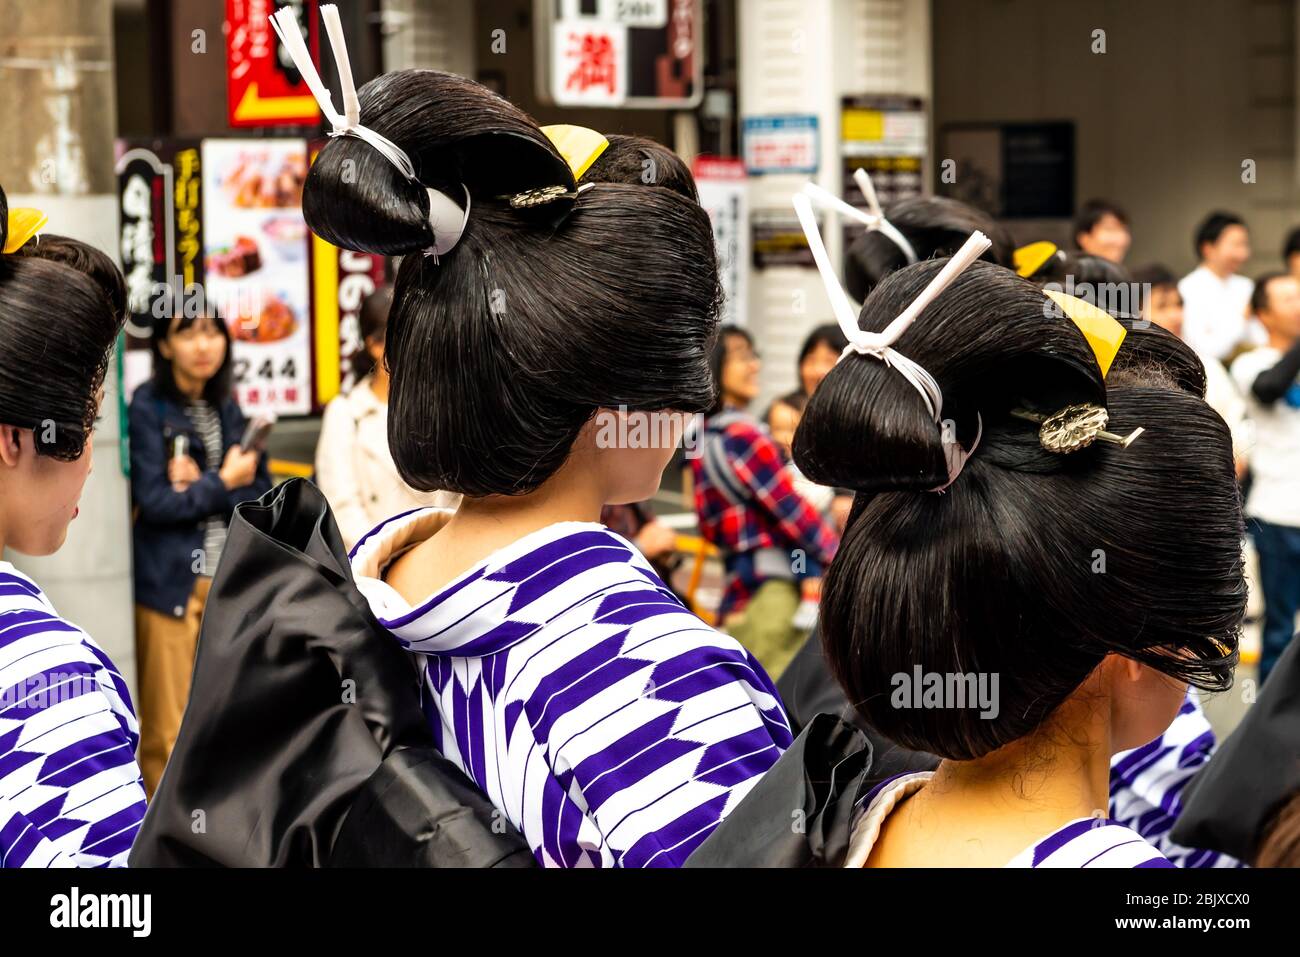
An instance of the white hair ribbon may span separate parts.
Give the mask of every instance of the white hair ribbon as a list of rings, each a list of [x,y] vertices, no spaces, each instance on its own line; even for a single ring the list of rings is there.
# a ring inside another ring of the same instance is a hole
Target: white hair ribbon
[[[935,298],[990,247],[991,241],[982,233],[976,230],[913,301],[882,332],[868,332],[859,328],[857,315],[834,270],[821,237],[807,189],[791,199],[832,305],[837,321],[849,342],[841,357],[853,352],[877,358],[898,371],[920,394],[933,421],[942,428],[943,397],[939,385],[927,370],[893,348],[893,344]],[[945,457],[948,464],[949,481],[931,491],[943,491],[954,481],[982,437],[982,418],[977,414],[977,434],[969,449],[963,449],[954,437],[944,436]]]
[[[864,169],[858,168],[853,175],[869,206],[869,211],[860,210],[814,183],[805,184],[804,191],[819,205],[829,208],[866,226],[869,231],[878,231],[898,247],[910,265],[919,260],[914,248],[903,234],[885,218],[870,178]]]
[[[411,182],[419,182],[410,158],[404,150],[382,135],[360,123],[360,105],[352,73],[340,16],[336,4],[324,4],[320,10],[341,81],[344,111],[341,115],[333,106],[331,94],[318,73],[292,6],[283,7],[270,16],[271,24],[331,126],[330,137],[349,136],[363,140],[383,155]],[[464,209],[443,192],[426,187],[430,206],[429,220],[435,243],[425,250],[425,255],[439,256],[453,248],[460,239],[469,215],[469,194],[466,187]]]

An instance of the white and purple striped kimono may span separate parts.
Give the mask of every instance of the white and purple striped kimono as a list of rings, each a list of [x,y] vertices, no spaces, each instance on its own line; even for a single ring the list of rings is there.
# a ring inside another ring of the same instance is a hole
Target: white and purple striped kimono
[[[1239,860],[1220,852],[1186,848],[1171,841],[1168,836],[1182,810],[1182,793],[1194,775],[1212,756],[1216,743],[1215,735],[1200,706],[1196,692],[1190,688],[1178,714],[1163,734],[1142,747],[1118,753],[1112,758],[1110,780],[1110,816],[1116,821],[1136,831],[1179,867],[1245,867]]]
[[[414,608],[380,579],[384,568],[396,554],[432,536],[451,514],[441,509],[421,509],[390,519],[363,538],[352,552],[354,576],[380,622],[413,654],[423,674],[423,704],[440,751],[465,771],[523,834],[543,866],[678,866],[737,804],[791,742],[790,729],[775,688],[758,663],[735,640],[708,627],[683,607],[633,545],[597,523],[561,523],[539,530],[504,548]]]
[[[1128,827],[1098,817],[1078,819],[1067,823],[1016,855],[1003,866],[1021,868],[1170,868],[1175,866],[1154,846]],[[854,824],[845,867],[864,867],[877,839],[884,820],[904,799],[923,787],[933,776],[934,772],[927,771],[896,775],[879,783],[863,800],[864,806]]]
[[[145,792],[135,757],[138,729],[125,682],[108,657],[82,630],[60,618],[37,585],[5,562],[0,562],[0,867],[124,866],[145,811]]]

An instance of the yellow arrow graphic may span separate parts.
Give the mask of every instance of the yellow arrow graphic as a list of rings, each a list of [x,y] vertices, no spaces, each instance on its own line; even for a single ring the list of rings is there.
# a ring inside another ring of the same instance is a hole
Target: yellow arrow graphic
[[[247,88],[235,110],[234,117],[239,121],[277,120],[282,121],[315,119],[319,117],[319,111],[314,97],[309,94],[303,95],[267,98],[260,98],[257,82],[252,82]]]

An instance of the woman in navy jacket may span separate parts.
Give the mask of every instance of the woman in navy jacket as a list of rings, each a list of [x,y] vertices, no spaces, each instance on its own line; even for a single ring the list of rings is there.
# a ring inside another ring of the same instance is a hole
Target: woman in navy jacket
[[[152,340],[153,378],[136,389],[130,408],[131,485],[135,513],[133,534],[137,656],[141,732],[140,761],[148,793],[153,794],[172,747],[186,703],[204,603],[224,542],[227,524],[236,504],[258,498],[272,486],[263,455],[239,448],[246,420],[230,393],[231,339],[225,323],[214,313],[199,317],[168,318],[156,321]]]

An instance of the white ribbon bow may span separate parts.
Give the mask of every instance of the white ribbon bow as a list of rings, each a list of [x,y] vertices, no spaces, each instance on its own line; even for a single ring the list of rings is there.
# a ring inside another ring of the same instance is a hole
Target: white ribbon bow
[[[935,298],[991,246],[991,242],[982,232],[976,231],[913,301],[882,332],[869,332],[859,328],[857,314],[831,263],[818,228],[810,196],[829,197],[833,208],[859,219],[867,216],[810,182],[792,201],[830,300],[837,321],[849,342],[841,357],[853,352],[877,358],[898,371],[920,394],[933,421],[942,428],[943,396],[938,383],[926,369],[893,348],[893,344]],[[931,491],[943,491],[954,481],[982,436],[982,418],[977,414],[977,434],[969,449],[963,449],[953,436],[950,442],[945,435],[944,447],[949,473],[949,481]],[[867,197],[870,204],[875,197],[872,191]]]
[[[404,150],[382,135],[360,123],[360,104],[352,73],[340,16],[336,4],[325,4],[320,9],[340,77],[344,110],[341,115],[333,106],[331,94],[319,75],[292,7],[283,7],[270,16],[271,24],[331,126],[330,137],[351,136],[365,141],[382,154],[411,182],[419,182],[412,163]],[[439,256],[454,247],[461,237],[469,215],[470,199],[468,190],[462,186],[465,191],[464,209],[443,192],[426,187],[430,205],[429,221],[435,238],[434,244],[425,250],[425,255]]]

